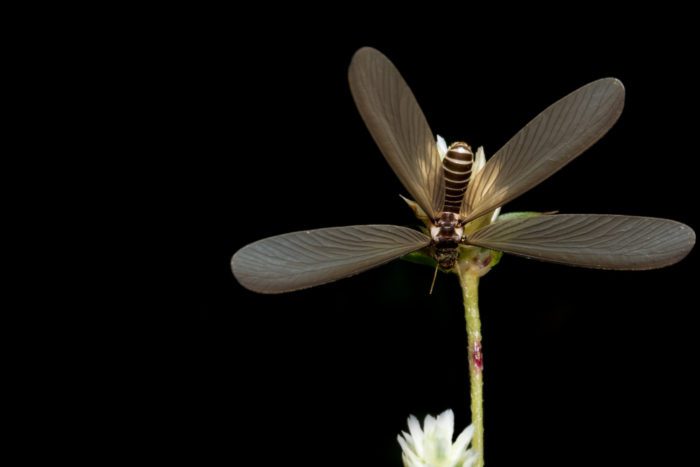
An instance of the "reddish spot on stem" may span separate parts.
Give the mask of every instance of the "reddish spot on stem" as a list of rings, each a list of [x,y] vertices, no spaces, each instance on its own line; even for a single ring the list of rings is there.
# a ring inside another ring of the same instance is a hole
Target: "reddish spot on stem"
[[[474,364],[480,371],[483,370],[483,355],[482,350],[481,343],[482,342],[478,341],[474,343],[472,351],[472,357]]]

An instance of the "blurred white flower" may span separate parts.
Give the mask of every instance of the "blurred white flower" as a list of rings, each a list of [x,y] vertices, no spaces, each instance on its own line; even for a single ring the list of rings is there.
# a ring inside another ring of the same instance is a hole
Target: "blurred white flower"
[[[472,425],[468,426],[458,437],[453,445],[452,441],[454,422],[454,415],[452,410],[447,410],[435,418],[429,415],[425,418],[423,430],[416,417],[411,415],[408,419],[408,425],[410,433],[403,432],[397,437],[403,451],[402,458],[405,467],[471,467],[476,462],[477,456],[476,452],[468,448],[473,434],[474,429]]]

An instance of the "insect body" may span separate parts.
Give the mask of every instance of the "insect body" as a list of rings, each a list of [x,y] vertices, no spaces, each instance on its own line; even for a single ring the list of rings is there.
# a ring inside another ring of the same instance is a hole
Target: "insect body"
[[[554,103],[533,119],[486,162],[479,150],[475,156],[468,144],[456,143],[445,149],[442,157],[435,138],[409,87],[391,62],[376,49],[362,48],[354,55],[349,72],[350,88],[359,112],[388,163],[427,218],[430,236],[413,229],[390,225],[363,225],[320,229],[289,233],[257,241],[239,250],[232,258],[233,273],[240,283],[251,290],[264,293],[278,293],[306,288],[350,276],[429,246],[439,266],[446,270],[454,267],[461,243],[554,262],[604,269],[648,269],[670,265],[682,259],[694,245],[694,232],[688,226],[670,220],[629,216],[564,214],[505,220],[468,225],[472,221],[488,214],[540,183],[579,155],[606,133],[620,115],[624,101],[624,88],[617,79],[607,78],[589,83]]]
[[[474,157],[470,146],[465,143],[459,142],[451,145],[448,149],[442,161],[445,187],[445,193],[443,209],[433,221],[430,230],[433,246],[434,256],[440,267],[446,270],[452,269],[458,256],[458,246],[463,240],[463,223],[460,219],[459,213],[471,174]]]

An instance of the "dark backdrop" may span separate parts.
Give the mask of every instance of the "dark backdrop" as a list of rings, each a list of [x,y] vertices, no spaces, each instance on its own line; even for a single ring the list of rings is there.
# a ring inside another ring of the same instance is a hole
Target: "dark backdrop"
[[[555,20],[506,28],[497,17],[469,18],[445,12],[413,22],[336,24],[342,12],[318,21],[208,14],[186,20],[156,42],[171,59],[164,108],[176,122],[166,136],[176,144],[163,163],[162,207],[176,213],[177,253],[188,259],[173,269],[181,280],[166,293],[178,301],[178,313],[167,313],[163,323],[175,325],[158,348],[158,361],[172,369],[163,376],[167,388],[153,397],[173,399],[166,416],[181,436],[169,448],[203,457],[224,456],[231,465],[401,465],[397,436],[410,413],[423,417],[452,407],[460,431],[468,422],[468,382],[463,311],[456,277],[441,275],[430,297],[431,269],[397,261],[353,278],[309,290],[277,296],[258,295],[241,288],[230,274],[229,259],[239,247],[266,236],[309,228],[370,223],[417,225],[398,195],[406,193],[375,146],[352,102],[345,74],[354,50],[368,44],[381,50],[397,65],[416,95],[434,131],[447,138],[485,146],[488,157],[543,108],[586,82],[609,75],[621,79],[627,90],[626,108],[619,122],[599,143],[550,179],[503,209],[646,215],[676,219],[697,228],[697,175],[688,165],[696,153],[698,78],[690,44],[694,32],[671,19],[605,21],[605,14],[579,27]],[[645,460],[666,466],[693,454],[697,430],[689,427],[698,418],[694,289],[697,255],[695,251],[680,265],[649,272],[588,271],[508,256],[482,280],[481,299],[485,360],[486,455],[489,466],[633,465]]]

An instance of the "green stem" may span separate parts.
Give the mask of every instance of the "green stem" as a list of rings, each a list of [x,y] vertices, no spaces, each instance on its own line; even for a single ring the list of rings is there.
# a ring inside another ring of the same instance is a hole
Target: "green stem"
[[[484,467],[484,445],[483,436],[484,432],[483,421],[483,357],[481,343],[481,325],[478,306],[478,293],[479,273],[469,268],[458,267],[460,282],[462,288],[468,340],[469,369],[472,424],[474,425],[474,432],[472,440],[472,448],[478,453],[479,457],[476,463],[476,467]]]

